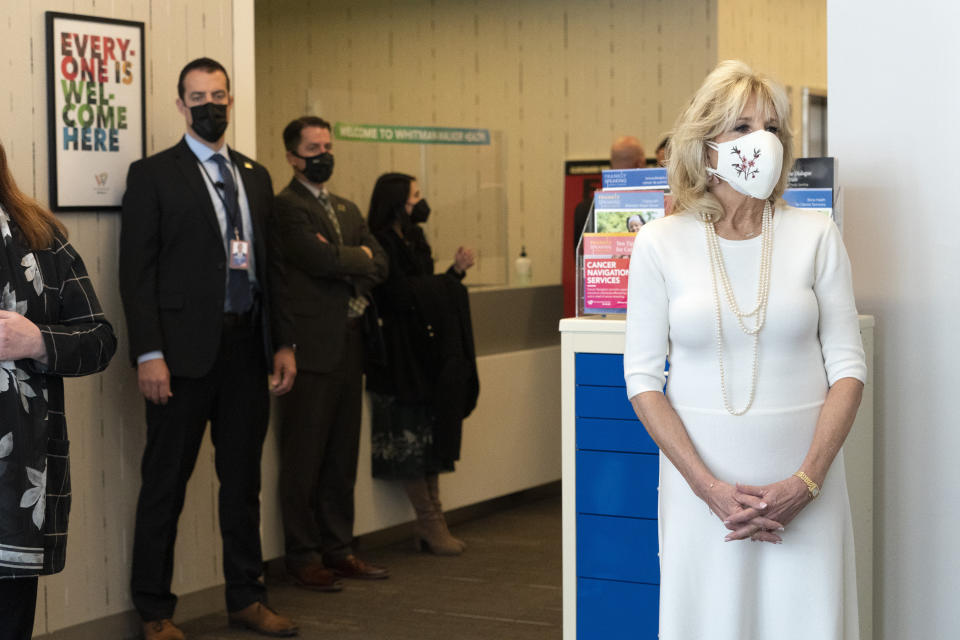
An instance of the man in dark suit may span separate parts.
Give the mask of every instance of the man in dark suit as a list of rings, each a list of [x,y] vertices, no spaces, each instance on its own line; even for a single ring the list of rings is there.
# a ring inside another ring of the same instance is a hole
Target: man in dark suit
[[[328,192],[325,185],[334,170],[330,125],[320,118],[309,116],[292,121],[283,132],[287,160],[295,172],[292,181],[276,198],[274,223],[287,283],[284,302],[292,311],[299,372],[296,385],[281,401],[281,462],[280,485],[288,569],[298,584],[309,589],[332,591],[340,590],[339,577],[375,579],[388,577],[388,570],[364,562],[352,554],[354,496],[360,431],[363,365],[365,346],[364,324],[370,325],[369,290],[387,277],[387,257],[368,229],[355,203]]]
[[[297,626],[265,605],[259,525],[260,458],[269,416],[268,373],[270,388],[277,396],[291,389],[296,372],[290,319],[279,305],[271,304],[271,285],[282,286],[279,261],[268,253],[268,219],[272,211],[273,193],[270,177],[263,167],[223,143],[232,103],[226,70],[214,60],[202,57],[185,66],[179,77],[177,108],[186,120],[186,136],[175,146],[131,165],[123,201],[120,249],[120,287],[127,321],[131,359],[137,368],[139,387],[146,400],[147,441],[141,468],[142,484],[137,508],[131,585],[134,604],[144,622],[146,640],[182,640],[184,635],[171,621],[177,597],[170,592],[177,522],[208,419],[216,452],[215,465],[220,482],[219,507],[227,607],[231,624],[274,636],[296,636]]]

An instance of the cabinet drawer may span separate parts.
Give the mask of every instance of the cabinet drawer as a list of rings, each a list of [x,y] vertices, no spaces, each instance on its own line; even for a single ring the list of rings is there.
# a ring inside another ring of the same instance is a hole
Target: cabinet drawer
[[[575,353],[576,385],[612,386],[625,387],[623,368],[623,354],[591,353]]]
[[[582,386],[578,385],[575,391],[575,413],[576,417],[601,418],[628,420],[637,420],[636,415],[627,397],[625,387]]]
[[[658,602],[659,588],[654,585],[579,578],[577,582],[577,640],[656,640],[658,636]]]
[[[659,584],[658,529],[656,520],[578,514],[577,519],[577,575],[581,577],[599,578],[653,584]]]
[[[659,473],[659,459],[657,455],[590,451],[576,451],[576,512],[581,513],[621,516],[657,519],[657,508]]]
[[[584,418],[576,418],[576,448],[606,451],[638,452],[647,453],[658,453],[658,449],[642,424],[636,420],[619,420]]]

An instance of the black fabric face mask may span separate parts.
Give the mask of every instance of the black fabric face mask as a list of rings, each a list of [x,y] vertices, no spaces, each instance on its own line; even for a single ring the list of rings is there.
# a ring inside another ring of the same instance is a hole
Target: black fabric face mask
[[[429,217],[431,210],[425,199],[421,199],[414,206],[411,212],[410,217],[412,222],[419,224],[425,223]]]
[[[214,143],[221,139],[228,125],[227,112],[227,105],[210,102],[190,107],[190,111],[192,119],[192,130],[203,139],[209,142]]]
[[[305,161],[305,167],[302,172],[308,181],[318,184],[322,184],[328,181],[332,175],[334,167],[334,156],[327,152],[312,156],[307,157],[294,153],[295,156]]]

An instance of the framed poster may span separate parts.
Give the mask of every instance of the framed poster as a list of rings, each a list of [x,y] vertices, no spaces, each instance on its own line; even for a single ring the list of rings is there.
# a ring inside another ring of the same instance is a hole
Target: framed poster
[[[145,156],[144,23],[52,12],[46,12],[49,148],[50,208],[57,211],[98,211],[119,209],[130,163]]]

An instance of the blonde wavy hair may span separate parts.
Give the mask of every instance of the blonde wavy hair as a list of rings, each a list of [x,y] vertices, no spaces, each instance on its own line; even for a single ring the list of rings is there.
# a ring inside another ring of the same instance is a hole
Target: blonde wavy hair
[[[783,146],[783,164],[780,178],[770,197],[771,203],[780,198],[787,186],[788,176],[793,164],[793,134],[790,122],[790,104],[785,89],[770,78],[756,73],[744,62],[737,60],[728,60],[720,63],[708,75],[688,106],[678,118],[671,134],[667,162],[668,180],[674,199],[674,213],[691,212],[699,213],[706,220],[716,222],[723,218],[724,211],[718,199],[707,190],[710,176],[708,172],[708,148],[705,143],[732,129],[751,96],[756,95],[758,108],[764,120],[776,118],[778,128],[777,135]]]

